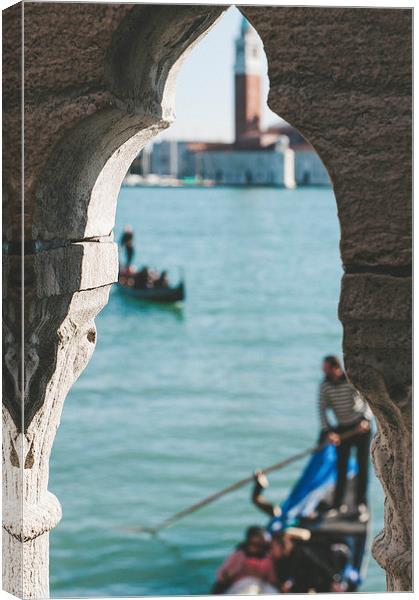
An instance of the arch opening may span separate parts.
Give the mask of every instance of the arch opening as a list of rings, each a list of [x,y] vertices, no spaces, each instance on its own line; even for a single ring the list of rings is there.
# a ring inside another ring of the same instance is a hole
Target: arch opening
[[[110,174],[115,175],[115,165],[117,165],[117,170],[118,174],[113,184],[115,187],[111,189],[111,197],[115,194],[116,184],[115,183],[121,176],[126,165],[128,155],[130,160],[138,153],[139,147],[144,144],[145,139],[144,134],[148,139],[155,135],[161,128],[167,124],[166,121],[162,126],[163,121],[169,120],[168,115],[171,111],[166,107],[158,116],[159,121],[154,121],[140,133],[130,137],[125,142],[116,144],[117,149],[112,151],[112,155],[106,164],[102,169],[99,176],[94,182],[92,188],[92,194],[91,198],[97,198],[97,209],[94,208],[94,202],[88,205],[86,224],[83,232],[74,230],[76,236],[82,234],[83,236],[90,235],[98,231],[97,226],[97,217],[104,200],[104,195],[110,191],[108,184],[108,177]],[[225,184],[228,180],[228,171],[219,169],[215,171],[215,182]],[[124,131],[123,135],[131,134],[138,126],[138,121],[126,128],[126,123],[119,122],[118,127],[122,126]],[[255,176],[250,172],[246,172],[245,181],[246,184],[254,183],[264,178],[259,176]],[[104,235],[114,216],[113,212],[105,223],[99,227],[100,232],[93,235]],[[251,126],[259,126],[259,120],[257,116],[253,116],[250,121]],[[304,171],[303,179],[303,183],[308,184],[306,177],[306,171]],[[269,168],[268,173],[269,180],[272,179],[272,172]],[[114,132],[110,131],[110,139],[113,138]],[[202,26],[208,25],[205,19]],[[201,161],[201,165],[204,158],[200,157]],[[136,56],[138,51],[137,49],[134,54]],[[160,113],[156,109],[155,114]],[[172,81],[169,86],[173,86]],[[284,140],[279,143],[283,144]],[[129,78],[127,75],[127,82]]]

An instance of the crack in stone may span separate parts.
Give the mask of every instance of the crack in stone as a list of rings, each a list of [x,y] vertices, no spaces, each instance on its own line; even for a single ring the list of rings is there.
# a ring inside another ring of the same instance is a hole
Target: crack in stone
[[[389,275],[387,276],[406,278],[412,277],[412,264],[395,266],[385,265],[359,265],[353,264],[351,265],[343,265],[344,270],[345,274],[349,275],[356,274],[366,274]]]
[[[68,247],[74,244],[87,243],[114,243],[111,235],[107,236],[97,236],[88,238],[64,240],[59,239],[49,240],[32,240],[23,244],[23,255],[28,256],[55,249]],[[22,241],[16,242],[7,242],[3,244],[2,249],[4,255],[13,256],[22,256]]]

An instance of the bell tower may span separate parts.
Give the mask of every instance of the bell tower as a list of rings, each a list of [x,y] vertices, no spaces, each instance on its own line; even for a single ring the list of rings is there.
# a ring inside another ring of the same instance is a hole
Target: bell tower
[[[255,30],[250,25],[248,21],[243,17],[240,30],[240,34],[235,43],[236,50],[235,71],[235,141],[239,142],[243,135],[250,131],[260,131],[261,104],[261,48],[259,39]]]

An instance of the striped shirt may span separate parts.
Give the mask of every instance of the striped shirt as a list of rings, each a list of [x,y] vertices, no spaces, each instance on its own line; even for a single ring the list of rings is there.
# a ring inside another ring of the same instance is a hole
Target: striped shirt
[[[346,380],[335,383],[331,382],[325,378],[320,387],[319,402],[319,413],[322,430],[330,430],[332,427],[327,418],[327,409],[332,410],[337,420],[337,424],[347,426],[352,425],[363,419],[371,420],[372,413],[366,402],[362,398],[352,385]]]

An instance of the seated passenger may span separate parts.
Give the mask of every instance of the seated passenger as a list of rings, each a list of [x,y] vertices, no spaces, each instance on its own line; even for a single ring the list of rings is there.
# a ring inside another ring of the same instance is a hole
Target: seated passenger
[[[141,270],[136,273],[134,277],[135,279],[135,287],[141,289],[148,287],[149,275],[149,271],[148,267],[144,266]]]
[[[343,578],[343,572],[348,559],[349,548],[343,544],[335,544],[332,539],[318,540],[312,539],[310,530],[300,527],[288,527],[272,533],[271,553],[274,558],[279,589],[284,593],[335,592],[346,591],[346,583]],[[271,528],[275,523],[283,527],[279,518],[281,514],[280,507],[269,502],[263,495],[263,490],[269,485],[266,476],[263,472],[259,471],[255,473],[255,483],[252,495],[252,501],[261,510],[272,517]]]
[[[162,271],[160,275],[156,281],[154,285],[159,288],[165,288],[169,287],[169,283],[168,278],[167,271]]]
[[[147,287],[155,287],[156,283],[157,282],[159,278],[159,274],[156,271],[149,269],[148,274],[148,280]]]
[[[277,579],[275,570],[273,557],[270,550],[270,543],[266,533],[261,527],[253,526],[247,530],[245,541],[239,545],[235,552],[229,556],[219,569],[216,576],[216,582],[213,587],[212,594],[222,594],[234,583],[246,577],[252,577],[268,583],[277,589]]]
[[[293,533],[293,528],[272,534],[272,554],[275,560],[279,589],[284,593],[307,593],[342,592],[347,590],[347,585],[343,576],[343,571],[349,557],[349,548],[343,544],[334,544],[313,540],[308,540]]]
[[[292,553],[294,549],[294,543],[291,537],[283,531],[279,533],[274,533],[272,537],[271,548],[272,557],[274,561],[278,589],[284,594],[288,593],[292,587],[293,582],[291,579],[287,568],[283,569],[284,562]]]
[[[121,267],[119,270],[118,280],[120,284],[125,285],[127,284],[127,279],[135,274],[135,268],[131,266],[129,267]]]

